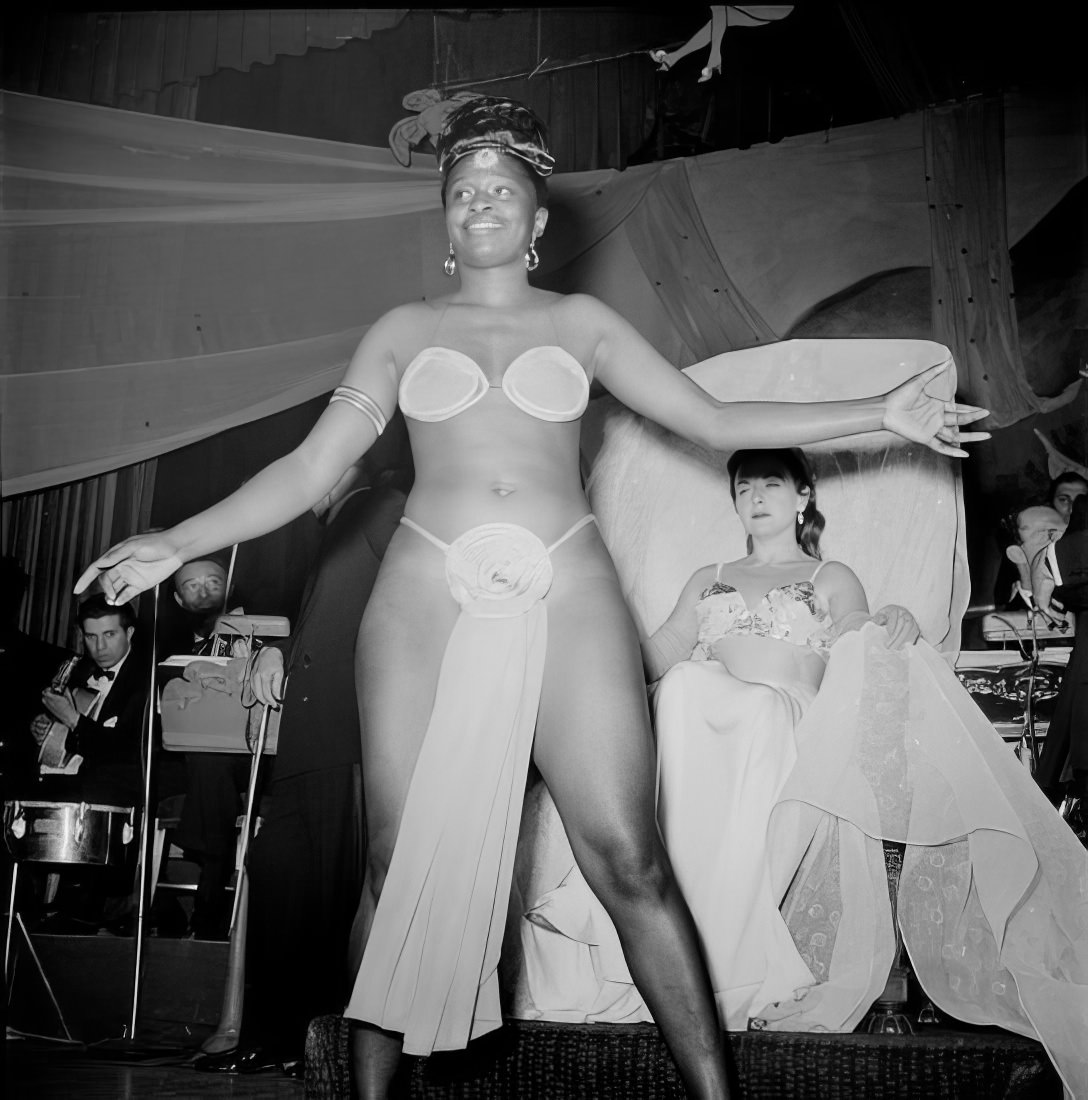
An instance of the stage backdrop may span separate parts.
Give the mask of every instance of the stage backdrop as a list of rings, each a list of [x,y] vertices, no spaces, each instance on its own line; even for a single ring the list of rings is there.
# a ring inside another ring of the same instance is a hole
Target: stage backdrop
[[[447,248],[433,167],[400,168],[385,150],[230,128],[2,92],[3,130],[4,345],[0,391],[0,473],[5,497],[118,469],[332,390],[361,334],[389,306],[449,290],[440,268]],[[873,273],[931,263],[921,116],[907,116],[683,161],[554,177],[553,217],[542,245],[541,285],[595,293],[628,317],[679,367],[717,353],[775,340],[818,303]],[[1078,103],[1006,100],[1005,151],[1009,243],[1022,237],[1085,173],[1084,121]]]

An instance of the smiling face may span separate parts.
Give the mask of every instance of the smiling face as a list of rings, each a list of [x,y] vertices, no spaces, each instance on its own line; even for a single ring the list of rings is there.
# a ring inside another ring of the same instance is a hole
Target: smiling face
[[[797,513],[806,509],[810,495],[808,487],[799,489],[781,459],[769,456],[765,458],[747,458],[737,469],[733,483],[736,509],[745,530],[749,535],[770,538],[788,530],[795,533]]]
[[[522,263],[530,240],[541,235],[547,220],[547,210],[538,206],[534,184],[519,161],[489,148],[461,158],[449,171],[445,192],[447,232],[459,265],[489,267],[515,262]]]

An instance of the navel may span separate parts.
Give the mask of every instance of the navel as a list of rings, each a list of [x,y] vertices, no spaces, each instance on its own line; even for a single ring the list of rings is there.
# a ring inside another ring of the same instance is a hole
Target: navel
[[[501,497],[505,497],[517,491],[517,486],[513,484],[505,482],[495,482],[491,488],[492,492]]]

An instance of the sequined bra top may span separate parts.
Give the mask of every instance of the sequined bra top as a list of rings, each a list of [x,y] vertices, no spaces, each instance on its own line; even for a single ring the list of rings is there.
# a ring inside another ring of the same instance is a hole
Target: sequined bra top
[[[818,595],[813,582],[824,563],[820,563],[810,579],[777,586],[765,593],[753,609],[749,609],[738,589],[720,579],[721,565],[714,582],[701,593],[696,608],[698,638],[691,660],[713,660],[712,646],[721,638],[733,636],[752,636],[765,637],[808,648],[825,656],[829,650],[833,626],[828,608]]]
[[[559,346],[541,346],[528,349],[513,360],[502,375],[501,386],[492,387],[480,366],[468,355],[446,347],[426,347],[415,356],[404,372],[399,385],[399,405],[405,416],[419,421],[440,421],[456,416],[476,404],[492,388],[499,388],[513,405],[537,419],[556,422],[577,420],[588,405],[589,385],[584,369],[572,355]]]

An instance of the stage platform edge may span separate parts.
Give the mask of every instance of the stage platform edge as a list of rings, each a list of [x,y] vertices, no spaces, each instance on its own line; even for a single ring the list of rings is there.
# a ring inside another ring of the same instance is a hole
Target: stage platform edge
[[[1052,1100],[1062,1099],[1061,1082],[1039,1043],[997,1030],[974,1033],[929,1029],[914,1036],[753,1032],[729,1034],[739,1076],[741,1100]],[[406,1059],[407,1098],[417,1100],[683,1100],[685,1092],[654,1024],[588,1025],[512,1020],[497,1032],[473,1043],[467,1051],[433,1055],[430,1059]],[[348,1021],[335,1015],[312,1020],[306,1044],[305,1093],[307,1100],[349,1100]]]

